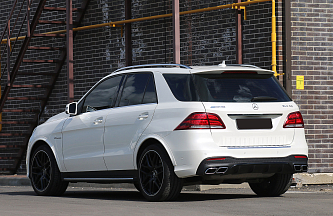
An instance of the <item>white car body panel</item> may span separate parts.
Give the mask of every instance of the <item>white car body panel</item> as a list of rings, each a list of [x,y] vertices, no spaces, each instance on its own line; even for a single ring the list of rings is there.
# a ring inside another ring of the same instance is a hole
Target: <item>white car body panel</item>
[[[104,129],[105,120],[109,109],[104,110],[100,110],[93,112],[82,113],[81,115],[71,117],[67,119],[63,127],[63,150],[64,162],[66,169],[66,171],[70,172],[79,171],[85,171],[106,170],[103,155],[104,157],[104,145],[103,141]]]
[[[139,105],[135,105],[131,106],[119,107],[111,109],[107,116],[105,127],[104,139],[105,151],[104,157],[106,166],[108,170],[127,170],[134,169],[133,155],[133,151],[136,143],[145,129],[153,118],[155,107],[156,109],[157,104],[143,104]],[[124,136],[119,136],[120,133]]]
[[[169,136],[163,138],[167,144],[168,143],[176,162],[175,172],[178,177],[183,178],[195,176],[198,167],[202,160],[213,157],[226,157],[226,156],[238,158],[272,158],[285,157],[294,154],[308,155],[307,150],[305,139],[301,139],[304,134],[301,129],[296,129],[296,137],[299,137],[290,146],[282,147],[262,147],[230,148],[217,146],[212,137],[209,130],[194,131],[194,130],[172,132]],[[182,145],[176,145],[173,143],[182,143]]]
[[[42,126],[39,126],[35,128],[34,132],[30,138],[27,151],[27,157],[26,159],[27,163],[27,167],[29,167],[28,165],[30,160],[30,156],[33,145],[41,141],[42,142],[47,144],[51,149],[53,151],[60,171],[66,171],[66,169],[63,162],[62,147],[62,128],[68,116],[68,115],[59,114],[55,116],[53,116],[57,118],[54,118],[50,121],[45,122]],[[27,170],[27,174],[28,176],[30,171],[28,168]],[[60,118],[58,117],[63,116]]]
[[[284,122],[290,112],[298,111],[297,105],[293,102],[274,102],[240,103],[211,103],[205,102],[204,104],[205,108],[208,113],[214,113],[218,114],[226,125],[226,129],[220,130],[218,129],[212,130],[212,135],[214,140],[218,146],[268,146],[281,146],[290,145],[294,138],[294,128],[283,128]],[[272,123],[273,129],[238,130],[236,123],[236,119],[229,115],[239,115],[257,115],[257,118],[264,118],[268,116],[272,119]],[[252,106],[253,104],[257,104],[259,110],[254,110]],[[286,109],[282,106],[286,106]]]

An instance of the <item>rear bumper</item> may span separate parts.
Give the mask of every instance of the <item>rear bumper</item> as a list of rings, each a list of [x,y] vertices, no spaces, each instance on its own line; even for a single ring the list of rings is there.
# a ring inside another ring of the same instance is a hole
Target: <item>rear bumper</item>
[[[221,176],[244,174],[266,174],[283,173],[287,173],[306,172],[308,164],[308,159],[305,155],[300,157],[294,157],[297,155],[291,155],[287,157],[269,158],[245,158],[223,157],[219,158],[226,158],[223,160],[211,160],[211,158],[207,158],[201,162],[197,170],[196,175],[204,177],[214,176],[216,177]]]

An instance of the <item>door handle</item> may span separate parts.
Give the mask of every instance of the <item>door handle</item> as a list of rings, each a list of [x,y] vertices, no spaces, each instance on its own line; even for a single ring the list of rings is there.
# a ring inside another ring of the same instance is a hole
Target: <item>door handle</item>
[[[148,118],[149,117],[149,113],[147,112],[140,114],[138,118],[138,120],[143,120]]]
[[[103,117],[98,117],[100,118],[95,119],[93,123],[95,125],[102,123],[103,123]]]

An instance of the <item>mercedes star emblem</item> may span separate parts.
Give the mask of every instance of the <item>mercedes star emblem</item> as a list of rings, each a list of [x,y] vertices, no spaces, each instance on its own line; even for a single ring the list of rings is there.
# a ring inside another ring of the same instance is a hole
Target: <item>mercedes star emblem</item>
[[[258,104],[254,103],[253,102],[252,107],[254,110],[258,110],[259,108]]]

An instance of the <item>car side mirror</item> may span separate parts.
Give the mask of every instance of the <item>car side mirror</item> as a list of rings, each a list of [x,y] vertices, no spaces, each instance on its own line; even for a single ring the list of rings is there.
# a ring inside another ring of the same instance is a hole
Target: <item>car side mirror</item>
[[[77,102],[73,102],[71,103],[70,103],[66,105],[66,109],[65,110],[66,114],[75,115],[77,114]]]

